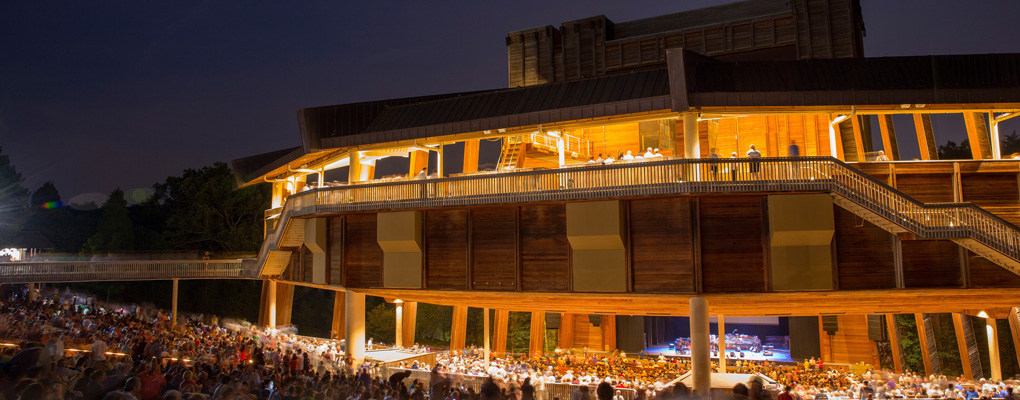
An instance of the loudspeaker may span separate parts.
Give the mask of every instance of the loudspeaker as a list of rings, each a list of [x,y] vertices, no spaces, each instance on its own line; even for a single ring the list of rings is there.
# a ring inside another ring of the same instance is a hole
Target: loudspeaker
[[[867,315],[868,333],[869,339],[875,341],[884,341],[888,340],[886,323],[886,319],[884,315],[872,314]]]
[[[598,327],[600,326],[602,320],[602,316],[598,314],[590,314],[588,315],[589,321],[593,326]]]
[[[830,336],[835,334],[839,330],[838,323],[838,317],[833,315],[829,315],[827,316],[822,316],[822,329]]]
[[[545,315],[546,329],[559,329],[561,324],[561,314],[557,313],[546,313]]]

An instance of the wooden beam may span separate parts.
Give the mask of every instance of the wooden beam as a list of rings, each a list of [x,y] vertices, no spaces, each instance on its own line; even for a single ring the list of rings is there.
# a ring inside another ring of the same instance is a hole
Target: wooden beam
[[[616,331],[616,315],[602,315],[600,327],[603,339],[603,351],[611,352],[617,348]]]
[[[870,145],[870,132],[866,132],[862,118],[868,118],[867,116],[857,115],[851,118],[851,123],[855,147],[857,155],[857,160],[855,161],[862,162],[867,161],[866,156],[867,151],[871,150],[871,147],[865,145]]]
[[[531,323],[529,347],[529,356],[537,358],[541,357],[544,352],[545,342],[545,312],[541,311],[533,311],[531,314]]]
[[[902,350],[899,343],[898,331],[898,327],[895,314],[885,314],[890,344],[891,346],[895,372],[902,373],[903,369]]]
[[[883,115],[878,117],[881,136],[883,145],[883,149],[890,160],[899,160],[900,158],[894,124],[893,124],[893,115]]]
[[[402,339],[404,347],[412,347],[415,343],[415,339],[417,307],[418,302],[403,302],[402,327]]]
[[[277,297],[276,305],[277,309],[276,314],[276,326],[284,326],[291,325],[291,319],[293,303],[294,285],[280,282],[277,285],[276,293]]]
[[[965,112],[963,114],[968,137],[971,147],[973,159],[988,159],[992,158],[992,154],[988,124],[986,120],[986,113],[978,112]]]
[[[937,145],[934,136],[930,114],[913,114],[915,129],[919,146],[921,160],[938,160]]]
[[[1020,310],[1016,307],[1011,307],[1008,318],[1012,340],[1014,345],[1014,355],[1016,358],[1019,365],[1020,363]]]
[[[959,350],[964,377],[968,380],[973,380],[977,377],[982,377],[983,373],[976,341],[972,325],[968,315],[957,313],[952,313]]]
[[[334,294],[334,301],[332,317],[331,334],[331,338],[337,340],[345,338],[345,297],[346,293],[343,291],[336,291]]]
[[[497,309],[495,313],[495,332],[493,342],[493,352],[497,354],[502,354],[506,352],[509,310],[505,309]]]
[[[924,314],[919,313],[915,315],[915,320],[923,362],[925,373],[926,376],[930,376],[933,372],[932,358],[930,348],[935,343],[929,343],[929,335],[931,333]],[[938,361],[936,352],[936,357],[934,361]]]
[[[462,173],[468,173],[477,172],[478,168],[480,144],[480,140],[477,139],[473,140],[468,140],[464,141],[464,149]]]
[[[455,305],[453,309],[452,326],[451,332],[450,347],[451,350],[460,350],[465,348],[466,334],[467,318],[468,306],[464,305]]]
[[[410,151],[409,158],[409,165],[408,176],[413,177],[417,176],[423,168],[427,168],[429,163],[429,156],[430,152],[421,150]]]
[[[573,347],[574,332],[575,330],[574,324],[575,314],[569,313],[561,313],[559,333],[559,338],[557,347],[561,349],[569,349]]]

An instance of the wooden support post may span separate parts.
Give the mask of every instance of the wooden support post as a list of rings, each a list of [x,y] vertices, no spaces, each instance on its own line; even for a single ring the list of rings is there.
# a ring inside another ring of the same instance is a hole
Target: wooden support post
[[[506,353],[509,311],[507,310],[496,310],[495,319],[495,336],[493,342],[493,351],[498,354]]]
[[[932,360],[930,349],[932,344],[929,341],[930,330],[926,323],[924,314],[918,313],[915,316],[915,320],[923,362],[925,372],[925,376],[929,376],[933,373]],[[935,362],[938,361],[936,356]]]
[[[270,281],[268,280],[263,280],[262,283],[261,294],[260,299],[259,314],[257,322],[257,325],[262,326],[269,326],[268,318],[269,306],[268,293]]]
[[[531,325],[529,347],[529,355],[536,358],[540,357],[544,354],[545,340],[545,313],[541,311],[533,311],[531,314]]]
[[[898,160],[900,159],[897,140],[892,115],[880,115],[878,117],[882,141],[883,145],[883,149],[890,160]]]
[[[561,313],[558,348],[566,350],[572,348],[573,346],[575,327],[575,314],[567,313]]]
[[[281,283],[276,283],[276,317],[275,322],[276,326],[286,326],[291,325],[291,319],[293,304],[294,285]]]
[[[990,140],[988,123],[985,119],[987,113],[971,112],[967,112],[963,114],[968,137],[971,147],[973,159],[988,159],[992,157],[992,152]]]
[[[851,123],[857,157],[856,161],[861,162],[867,161],[866,153],[872,149],[871,144],[870,129],[870,120],[864,120],[864,118],[868,118],[870,116],[858,115],[851,118]]]
[[[707,300],[702,297],[691,297],[689,301],[691,344],[691,367],[694,390],[694,396],[708,400],[711,381],[711,364],[709,348],[709,317]]]
[[[178,314],[177,310],[178,300],[178,295],[179,279],[172,279],[172,303],[171,312],[172,318],[171,325],[176,326]]]
[[[403,302],[398,300],[394,302],[395,306],[395,347],[400,348],[404,347],[402,323],[403,323],[403,315],[404,307]]]
[[[1020,364],[1020,310],[1016,307],[1010,308],[1008,319],[1010,327],[1011,335],[1014,346],[1014,354],[1017,359],[1018,364]]]
[[[480,142],[479,138],[474,140],[468,140],[464,141],[464,149],[462,173],[468,173],[477,172],[479,159]]]
[[[402,327],[402,341],[405,347],[411,347],[415,344],[416,336],[415,338],[417,307],[417,302],[403,302]]]
[[[898,328],[895,314],[886,314],[886,321],[890,343],[891,346],[895,372],[902,373],[903,369],[902,350],[899,343]]]
[[[953,312],[952,316],[957,339],[964,377],[968,380],[973,380],[978,377],[982,377],[983,373],[978,349],[971,322],[969,316]]]
[[[616,315],[602,315],[600,327],[603,338],[603,351],[611,352],[615,350],[617,345],[616,334]]]
[[[986,318],[985,321],[986,326],[985,326],[987,337],[990,366],[990,374],[989,379],[993,381],[1002,380],[1000,355],[998,341],[998,333],[997,320],[993,318]]]
[[[721,314],[717,316],[717,345],[719,364],[718,373],[727,373],[726,358],[726,349],[725,336],[726,332],[724,315]]]
[[[332,317],[331,332],[331,338],[337,340],[341,339],[345,337],[345,291],[336,291],[334,295],[334,301]]]
[[[917,139],[919,146],[921,160],[938,160],[937,145],[934,136],[930,114],[915,114],[913,115]]]
[[[415,150],[410,152],[409,157],[409,177],[416,177],[424,167],[427,169],[429,161],[429,151]]]
[[[484,369],[487,371],[489,367],[490,359],[489,355],[490,351],[490,320],[489,322],[490,309],[485,307],[483,318],[483,325],[484,330],[483,345]]]
[[[359,363],[364,360],[366,348],[365,307],[365,294],[354,292],[348,289],[345,298],[345,335],[346,351],[355,361]]]
[[[464,305],[455,305],[453,309],[452,330],[451,329],[450,350],[460,350],[465,348],[467,317],[468,306]]]

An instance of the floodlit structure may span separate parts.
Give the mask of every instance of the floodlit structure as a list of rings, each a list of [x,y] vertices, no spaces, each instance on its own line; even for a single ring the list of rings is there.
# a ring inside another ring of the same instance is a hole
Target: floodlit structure
[[[879,363],[875,342],[891,340],[896,369],[902,369],[892,315],[915,315],[927,374],[939,371],[931,314],[952,313],[966,377],[998,377],[998,342],[990,339],[991,371],[981,370],[973,316],[984,318],[987,337],[998,337],[996,320],[1009,319],[1013,341],[1020,347],[1020,323],[1016,306],[1020,285],[1020,161],[1002,158],[998,125],[1020,112],[1020,54],[866,58],[863,46],[864,26],[858,0],[755,0],[620,23],[601,15],[507,34],[508,88],[317,107],[297,111],[302,145],[233,161],[241,185],[272,185],[272,204],[265,214],[266,238],[256,261],[158,262],[130,271],[113,262],[98,270],[93,262],[82,264],[77,276],[40,264],[6,272],[2,282],[37,282],[85,279],[174,279],[219,278],[247,277],[264,280],[259,324],[289,324],[295,285],[335,290],[333,330],[356,358],[364,357],[366,294],[398,303],[397,343],[413,344],[418,302],[453,305],[451,348],[464,348],[469,306],[495,310],[494,352],[506,352],[509,311],[532,312],[531,353],[545,349],[545,327],[559,327],[558,348],[640,349],[647,326],[639,316],[692,316],[691,346],[696,365],[708,365],[710,316],[718,319],[718,348],[746,345],[725,337],[724,317],[788,316],[797,358],[815,356],[832,363]],[[972,160],[939,161],[931,116],[948,114],[967,132]],[[700,366],[690,378],[701,388],[712,382]],[[490,166],[483,157],[487,146],[500,147]]]

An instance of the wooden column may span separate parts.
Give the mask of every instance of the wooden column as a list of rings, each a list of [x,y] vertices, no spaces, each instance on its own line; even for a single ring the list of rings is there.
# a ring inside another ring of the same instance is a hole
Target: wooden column
[[[1010,327],[1011,335],[1014,346],[1014,354],[1017,359],[1019,365],[1020,363],[1020,310],[1016,307],[1011,307],[1008,318]]]
[[[345,326],[346,328],[345,319],[345,291],[336,291],[334,295],[334,301],[332,317],[331,334],[331,338],[337,340],[345,338]]]
[[[886,314],[886,320],[889,338],[892,351],[892,355],[894,363],[894,371],[898,373],[903,373],[902,351],[900,347],[898,335],[898,327],[896,321],[895,314]]]
[[[963,114],[968,137],[971,147],[973,159],[987,159],[992,157],[992,152],[989,134],[988,122],[985,119],[987,113],[971,112],[967,112]]]
[[[617,347],[616,332],[616,320],[615,315],[602,315],[600,327],[601,329],[603,340],[603,351],[613,352]]]
[[[416,318],[417,312],[417,302],[403,302],[402,325],[402,340],[405,347],[412,347],[415,343]]]
[[[920,156],[921,160],[938,160],[937,147],[934,136],[930,114],[915,114],[913,115],[917,139],[919,144]]]
[[[871,150],[870,121],[871,120],[864,120],[864,118],[869,118],[869,116],[858,115],[851,118],[851,123],[853,134],[855,147],[857,154],[857,161],[862,162],[866,161],[866,152]]]
[[[545,343],[545,313],[541,311],[533,311],[531,314],[531,325],[529,347],[529,355],[532,357],[541,357],[544,351]]]
[[[466,335],[467,316],[468,306],[464,305],[457,305],[453,308],[452,331],[451,329],[450,350],[460,350],[465,347]]]
[[[879,115],[878,117],[883,148],[890,160],[898,160],[900,159],[894,125],[892,115]]]
[[[954,312],[952,315],[956,334],[964,377],[968,380],[973,380],[977,377],[983,376],[982,367],[980,361],[979,352],[974,335],[972,324],[968,316]]]
[[[409,171],[408,173],[410,177],[414,177],[418,175],[421,170],[428,167],[429,159],[429,152],[421,150],[415,150],[410,152],[409,157]]]
[[[1002,380],[1000,354],[998,342],[998,333],[997,320],[993,318],[987,318],[985,319],[988,348],[990,363],[990,374],[989,379],[993,381]]]
[[[260,300],[259,313],[257,325],[262,326],[269,326],[269,307],[270,303],[268,293],[270,288],[269,287],[272,281],[263,279],[262,284]],[[275,294],[272,302],[275,309]]]
[[[480,142],[479,138],[474,140],[468,140],[464,141],[464,149],[462,173],[468,173],[477,172],[478,168]]]
[[[172,279],[172,302],[171,313],[172,317],[171,325],[176,327],[178,313],[177,311],[179,279]]]
[[[933,372],[932,359],[930,350],[933,343],[929,343],[929,338],[930,330],[926,322],[924,314],[918,313],[915,316],[915,321],[923,360],[923,364],[926,376],[930,376]],[[935,361],[937,361],[937,353],[936,357]]]
[[[499,354],[506,353],[509,311],[507,310],[495,310],[495,330],[493,344],[493,352]]]
[[[291,319],[293,303],[294,285],[281,283],[276,283],[276,326],[284,326],[291,325]]]
[[[567,313],[561,313],[558,348],[566,350],[572,348],[573,344],[575,329],[574,324],[575,314]]]

